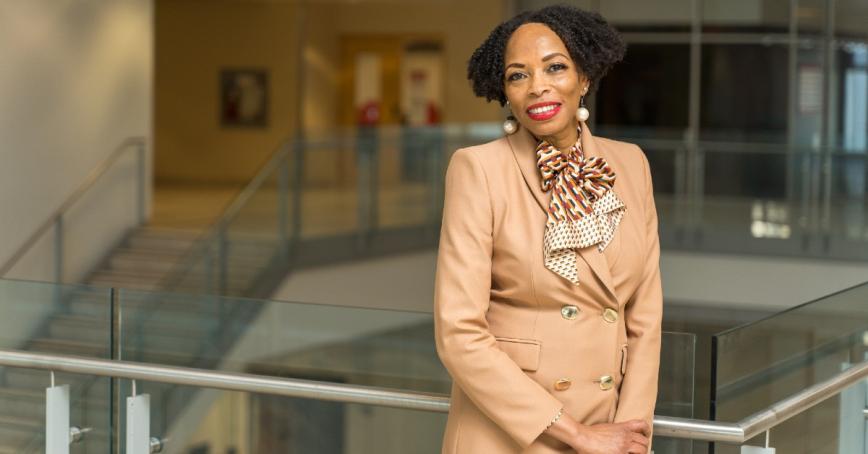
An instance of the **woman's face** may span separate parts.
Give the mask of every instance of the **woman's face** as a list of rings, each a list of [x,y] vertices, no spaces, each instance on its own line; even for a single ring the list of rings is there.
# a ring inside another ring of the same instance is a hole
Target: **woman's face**
[[[544,24],[528,23],[517,28],[508,41],[505,54],[504,89],[513,114],[519,122],[538,138],[545,139],[559,148],[572,145],[576,140],[576,113],[580,98],[587,90],[588,80],[570,57],[568,51],[559,36]]]

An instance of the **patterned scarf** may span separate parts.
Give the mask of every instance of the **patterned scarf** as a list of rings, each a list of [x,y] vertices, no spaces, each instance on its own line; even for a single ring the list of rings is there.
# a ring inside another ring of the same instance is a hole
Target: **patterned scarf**
[[[608,244],[627,209],[612,189],[615,182],[615,174],[602,157],[591,157],[586,160],[581,147],[581,124],[578,129],[579,139],[565,154],[543,139],[536,148],[537,163],[542,175],[542,191],[552,190],[544,238],[545,267],[575,284],[579,284],[577,268],[577,249],[597,244],[601,253]]]

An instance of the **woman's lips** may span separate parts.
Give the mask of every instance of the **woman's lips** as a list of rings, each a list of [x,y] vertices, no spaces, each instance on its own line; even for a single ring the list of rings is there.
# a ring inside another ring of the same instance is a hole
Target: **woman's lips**
[[[529,106],[526,111],[529,118],[536,121],[542,121],[547,120],[555,116],[559,112],[561,107],[560,103],[551,102],[547,103],[540,103]]]

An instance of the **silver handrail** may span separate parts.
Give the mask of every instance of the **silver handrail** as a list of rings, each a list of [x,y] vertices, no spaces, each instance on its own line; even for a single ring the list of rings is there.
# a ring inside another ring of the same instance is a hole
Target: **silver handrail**
[[[157,365],[125,361],[86,358],[0,349],[0,365],[5,366],[131,379],[191,386],[361,404],[437,412],[447,412],[449,408],[449,397],[438,394],[406,391],[367,386],[288,378],[275,378],[243,373],[214,371],[181,367]],[[737,444],[741,444],[828,399],[847,387],[868,376],[868,361],[861,362],[831,378],[807,388],[735,423],[662,416],[654,416],[654,429],[657,436]]]
[[[91,171],[80,186],[42,223],[0,268],[0,277],[5,276],[26,253],[37,243],[40,238],[54,226],[63,216],[109,169],[130,146],[137,146],[138,152],[139,180],[138,209],[139,221],[143,222],[145,217],[144,198],[144,151],[145,137],[130,137],[121,142],[112,152],[112,153]]]
[[[0,350],[0,365],[6,366],[137,380],[246,392],[381,406],[438,412],[447,412],[449,407],[449,397],[437,394],[405,391],[358,385],[342,384],[300,379],[276,378],[244,373],[216,371],[173,366],[155,365],[136,362],[87,358],[9,350]]]

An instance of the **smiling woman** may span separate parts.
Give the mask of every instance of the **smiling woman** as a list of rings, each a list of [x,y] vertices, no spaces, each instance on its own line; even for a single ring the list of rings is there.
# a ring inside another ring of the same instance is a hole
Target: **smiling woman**
[[[648,162],[637,145],[592,136],[585,122],[589,116],[583,98],[624,54],[625,46],[618,33],[597,14],[560,5],[522,14],[497,26],[470,59],[468,73],[476,95],[508,105],[513,115],[504,123],[505,138],[456,151],[447,169],[445,200],[435,285],[435,339],[439,356],[453,378],[451,403],[442,453],[646,453],[650,450],[659,363],[662,305],[656,211]]]

